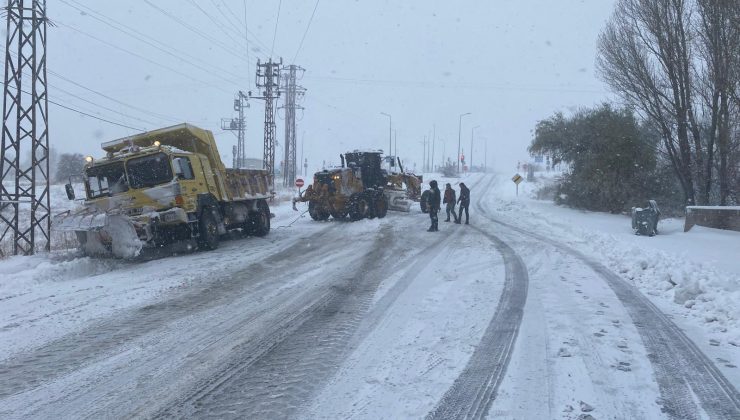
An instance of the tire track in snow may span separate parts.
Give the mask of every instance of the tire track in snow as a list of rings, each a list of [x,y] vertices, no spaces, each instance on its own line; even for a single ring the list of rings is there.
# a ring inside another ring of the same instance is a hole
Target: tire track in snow
[[[0,362],[0,399],[31,390],[42,385],[46,382],[89,365],[100,359],[121,351],[132,340],[163,327],[176,320],[235,300],[248,288],[262,288],[274,285],[270,278],[274,263],[293,257],[295,270],[304,262],[309,262],[319,253],[328,252],[342,245],[336,241],[326,241],[329,246],[305,248],[305,244],[299,242],[259,259],[236,273],[209,279],[192,290],[163,301],[130,310],[123,314],[116,315],[78,332],[71,333],[31,351],[19,354]],[[332,224],[311,235],[312,240],[317,239],[337,228],[338,224]]]
[[[479,208],[484,217],[500,225],[553,246],[572,255],[583,262],[604,279],[626,309],[638,331],[648,352],[662,398],[661,404],[665,413],[671,418],[680,419],[690,419],[699,418],[699,410],[694,401],[698,399],[703,410],[713,419],[740,419],[740,394],[716,367],[712,361],[664,314],[638,290],[600,263],[577,250],[563,243],[505,222],[497,218],[489,216],[484,208]]]
[[[357,266],[347,265],[350,269],[342,278],[332,281],[322,289],[320,297],[296,313],[294,322],[289,329],[274,324],[263,342],[234,351],[234,360],[206,383],[200,385],[188,396],[159,413],[154,417],[241,418],[283,418],[292,416],[324,383],[334,372],[349,352],[352,339],[369,308],[377,288],[393,266],[378,267],[379,261],[386,261],[394,249],[386,245],[392,240],[393,230],[391,224],[384,224],[375,240],[372,251],[363,257]]]
[[[433,419],[470,418],[481,419],[486,418],[492,403],[495,399],[499,386],[504,379],[521,323],[528,290],[528,274],[525,264],[513,248],[497,237],[473,225],[474,229],[489,239],[503,256],[505,267],[505,280],[503,290],[495,312],[478,345],[463,371],[426,418]],[[490,183],[479,196],[476,208],[480,208],[480,200],[491,188]]]

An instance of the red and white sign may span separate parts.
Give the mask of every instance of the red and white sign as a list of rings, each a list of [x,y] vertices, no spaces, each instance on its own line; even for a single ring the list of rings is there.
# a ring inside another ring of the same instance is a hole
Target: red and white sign
[[[301,178],[297,178],[295,181],[295,186],[298,188],[300,188],[304,186],[304,180]]]

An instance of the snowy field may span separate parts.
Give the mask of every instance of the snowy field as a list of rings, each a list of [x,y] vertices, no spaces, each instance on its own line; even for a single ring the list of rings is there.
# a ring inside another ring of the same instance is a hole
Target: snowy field
[[[90,417],[219,417],[392,418],[446,418],[457,402],[490,402],[482,413],[489,418],[671,418],[664,410],[665,376],[645,335],[649,319],[639,320],[614,285],[595,274],[601,265],[646,297],[690,338],[736,390],[740,385],[740,233],[696,227],[684,234],[682,219],[661,220],[658,237],[633,236],[629,217],[579,211],[532,199],[539,184],[522,183],[518,197],[508,174],[472,174],[462,179],[472,189],[471,226],[440,222],[440,233],[426,233],[429,220],[414,204],[411,214],[390,212],[387,218],[354,222],[312,222],[302,204],[296,213],[286,199],[273,204],[272,230],[266,238],[236,238],[222,242],[218,251],[187,253],[144,262],[84,258],[72,251],[0,260],[0,383],[0,416],[5,418]],[[493,393],[478,397],[465,382],[495,370]],[[492,364],[489,349],[503,344],[507,360]],[[712,414],[693,408],[692,417],[713,418]],[[455,185],[461,180],[425,175]],[[692,407],[702,394],[678,406]],[[69,205],[62,192],[54,196]]]

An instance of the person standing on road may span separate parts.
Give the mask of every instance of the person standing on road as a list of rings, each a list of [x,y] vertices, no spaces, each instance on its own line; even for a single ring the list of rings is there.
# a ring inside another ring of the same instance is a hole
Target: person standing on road
[[[446,204],[446,210],[447,218],[444,222],[450,222],[450,215],[451,213],[456,223],[457,219],[457,215],[455,211],[456,199],[456,194],[454,189],[452,189],[451,184],[447,182],[446,187],[444,194],[443,203]]]
[[[440,209],[441,203],[441,196],[436,179],[429,182],[430,188],[430,192],[428,200],[428,204],[431,223],[431,227],[427,230],[430,232],[438,231],[438,213]]]
[[[464,209],[466,218],[465,224],[469,224],[469,211],[468,211],[470,200],[470,190],[466,187],[464,183],[460,182],[460,195],[457,201],[460,203],[459,212],[457,220],[454,222],[460,225],[463,211]]]

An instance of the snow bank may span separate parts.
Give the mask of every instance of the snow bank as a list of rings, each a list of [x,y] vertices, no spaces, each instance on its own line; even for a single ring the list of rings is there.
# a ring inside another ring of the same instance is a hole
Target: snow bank
[[[523,184],[526,194],[517,197],[504,174],[497,176],[497,216],[513,224],[552,237],[602,261],[612,270],[626,280],[631,282],[663,308],[680,313],[695,320],[715,340],[740,347],[740,260],[740,232],[696,227],[689,232],[683,233],[683,219],[666,219],[659,222],[659,235],[652,238],[632,234],[629,216],[590,212],[558,206],[549,201],[540,201],[533,198],[542,180]]]

